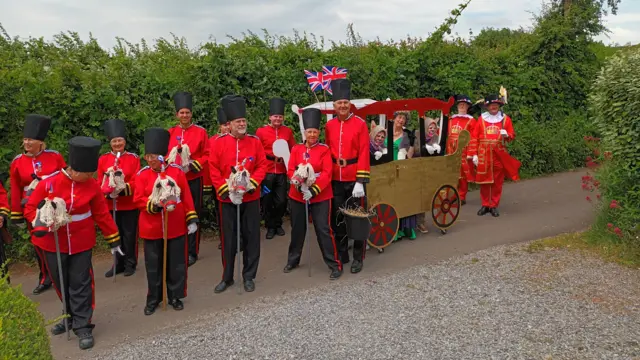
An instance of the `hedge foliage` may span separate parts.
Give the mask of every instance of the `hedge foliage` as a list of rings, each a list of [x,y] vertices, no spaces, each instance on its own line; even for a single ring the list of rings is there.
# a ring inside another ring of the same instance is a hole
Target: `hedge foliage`
[[[365,42],[348,26],[346,42],[326,44],[323,38],[304,33],[288,38],[250,33],[227,44],[207,43],[195,49],[190,49],[183,38],[159,39],[153,45],[144,41],[134,44],[120,38],[114,49],[102,49],[94,39],[85,42],[74,32],[58,34],[53,41],[32,38],[25,40],[10,37],[6,32],[0,38],[0,146],[0,172],[6,172],[11,160],[20,150],[24,114],[34,112],[52,116],[55,121],[47,141],[48,147],[66,154],[66,142],[71,136],[86,135],[104,139],[102,125],[106,119],[118,117],[128,121],[128,149],[143,154],[143,132],[150,126],[169,126],[175,123],[171,94],[182,90],[194,93],[194,121],[213,132],[219,98],[231,92],[247,97],[250,131],[266,123],[269,97],[282,96],[290,104],[306,105],[317,101],[310,91],[303,70],[319,71],[323,65],[347,67],[353,86],[353,98],[392,99],[422,97],[446,99],[455,94],[465,93],[477,99],[504,86],[509,90],[509,103],[504,109],[514,120],[517,139],[511,150],[523,163],[522,175],[531,177],[581,166],[587,150],[581,143],[582,135],[594,133],[586,117],[588,89],[601,64],[595,49],[602,48],[591,39],[602,31],[600,2],[583,0],[568,14],[562,14],[562,6],[555,0],[535,19],[532,30],[485,29],[468,41],[459,38],[449,41],[441,40],[467,5],[462,3],[429,38]],[[31,252],[27,246],[11,250],[16,258],[31,257]],[[290,112],[286,119],[297,131],[298,125]]]

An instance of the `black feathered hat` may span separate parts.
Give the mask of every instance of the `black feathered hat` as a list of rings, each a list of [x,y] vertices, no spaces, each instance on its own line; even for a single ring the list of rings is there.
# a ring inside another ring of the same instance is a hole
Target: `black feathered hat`
[[[486,106],[490,104],[496,103],[503,107],[504,103],[500,96],[497,94],[490,94],[484,98],[484,105]]]
[[[455,96],[455,104],[453,105],[457,106],[457,104],[461,102],[466,103],[471,107],[473,104],[469,96],[462,94]]]

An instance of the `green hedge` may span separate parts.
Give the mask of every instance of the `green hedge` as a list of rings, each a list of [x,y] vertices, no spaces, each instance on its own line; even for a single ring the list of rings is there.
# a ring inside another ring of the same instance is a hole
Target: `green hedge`
[[[32,112],[50,115],[55,119],[47,142],[49,147],[66,155],[68,138],[77,135],[87,135],[103,139],[102,122],[109,118],[117,117],[128,120],[128,149],[142,154],[144,129],[153,126],[170,126],[175,122],[172,94],[183,89],[194,93],[194,121],[213,132],[219,98],[230,93],[239,93],[247,98],[250,129],[254,130],[266,122],[269,97],[282,96],[291,104],[306,105],[317,101],[307,85],[303,70],[319,71],[322,65],[333,65],[347,68],[353,84],[353,97],[374,99],[428,97],[446,99],[457,93],[465,93],[475,98],[497,91],[501,85],[509,90],[509,104],[504,108],[513,118],[518,141],[513,144],[512,151],[523,163],[523,176],[534,176],[570,169],[580,165],[586,153],[580,137],[592,134],[585,112],[590,79],[594,78],[601,64],[594,49],[601,49],[591,38],[599,33],[588,20],[599,19],[588,8],[572,10],[571,16],[563,16],[557,7],[545,8],[533,25],[533,30],[485,29],[468,41],[461,40],[443,41],[442,34],[448,31],[466,5],[458,7],[439,29],[426,40],[411,38],[383,43],[379,41],[363,42],[350,25],[346,43],[333,43],[326,47],[324,39],[307,34],[297,34],[290,38],[250,33],[225,45],[211,42],[192,50],[181,38],[133,44],[121,39],[114,49],[103,49],[92,39],[84,43],[75,32],[61,33],[52,41],[12,38],[5,33],[0,38],[0,94],[0,172],[7,171],[11,159],[19,152],[24,114]],[[14,257],[23,259],[31,254],[25,241],[18,241],[11,250]],[[298,131],[298,122],[288,113],[286,121]],[[27,239],[25,233],[15,235]]]

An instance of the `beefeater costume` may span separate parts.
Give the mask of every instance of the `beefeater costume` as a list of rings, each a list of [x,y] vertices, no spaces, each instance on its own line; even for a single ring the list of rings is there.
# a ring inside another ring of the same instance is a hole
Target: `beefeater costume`
[[[296,144],[295,138],[291,129],[284,125],[275,126],[272,124],[267,124],[257,130],[256,135],[261,141],[268,161],[267,174],[262,184],[263,187],[267,187],[270,192],[264,196],[263,203],[265,226],[267,229],[266,239],[272,239],[276,234],[283,237],[286,233],[282,227],[282,218],[286,212],[288,183],[287,178],[287,170],[282,158],[276,157],[273,152],[273,144],[277,139],[282,139],[286,140],[289,146],[289,152]],[[279,115],[284,117],[285,105],[285,100],[281,98],[271,98],[269,105],[269,116]]]
[[[342,265],[349,262],[348,239],[346,233],[346,226],[342,216],[339,212],[339,208],[359,205],[363,207],[367,206],[364,201],[365,191],[364,185],[370,181],[369,129],[364,120],[350,112],[345,119],[339,119],[337,116],[327,122],[325,129],[326,144],[330,147],[333,164],[332,185],[333,198],[331,207],[332,213],[331,218],[333,231],[339,244],[339,252]],[[333,101],[344,100],[350,100],[351,92],[351,85],[348,79],[339,79],[332,82]],[[352,273],[361,272],[366,251],[364,242],[355,241],[353,247],[353,262],[351,268]]]
[[[308,219],[306,218],[305,203],[309,201],[309,214],[313,222],[319,247],[324,261],[331,271],[330,279],[338,279],[342,273],[342,265],[339,258],[337,246],[331,227],[331,201],[333,197],[331,183],[333,168],[331,157],[331,152],[328,146],[322,143],[309,144],[305,142],[294,146],[290,155],[288,167],[288,178],[293,179],[290,186],[289,193],[291,212],[291,222],[292,230],[287,263],[283,272],[289,272],[299,265],[305,240],[306,231],[308,231]],[[311,108],[303,110],[302,117],[304,129],[315,129],[320,130],[321,113],[319,109]]]
[[[186,176],[179,165],[169,164],[162,170],[146,166],[138,172],[135,182],[134,202],[140,211],[139,220],[139,236],[144,240],[144,252],[148,289],[144,314],[151,315],[163,299],[163,286],[164,217],[167,216],[167,245],[166,254],[167,302],[176,310],[182,310],[184,306],[181,300],[187,296],[187,269],[188,253],[187,234],[196,232],[198,220]],[[148,128],[144,134],[145,154],[162,156],[167,153],[171,134],[163,128]],[[167,212],[163,211],[166,206]]]
[[[74,181],[73,173],[93,173],[97,170],[101,142],[95,139],[81,136],[69,139],[69,168],[60,170],[39,183],[25,206],[25,217],[33,226],[34,243],[43,250],[46,266],[49,272],[58,296],[62,299],[54,233],[54,228],[58,225],[57,234],[59,242],[62,274],[66,299],[66,313],[70,315],[69,324],[79,339],[79,345],[82,350],[93,346],[92,330],[95,326],[91,320],[95,306],[94,279],[92,264],[92,250],[96,243],[95,223],[100,228],[104,239],[109,245],[113,252],[120,251],[120,235],[109,211],[99,184],[92,176],[83,181]],[[65,326],[62,322],[52,328],[52,334],[57,335],[65,333]],[[55,225],[50,223],[53,216]]]
[[[238,135],[233,133],[234,124],[244,121],[246,114],[246,104],[243,98],[239,96],[228,96],[222,99],[222,106],[232,129],[229,134],[221,135],[216,141],[209,158],[209,167],[212,183],[219,201],[219,210],[221,221],[222,257],[223,271],[222,280],[215,288],[215,293],[221,293],[234,283],[234,270],[236,255],[238,253],[236,232],[240,229],[243,268],[242,273],[245,291],[251,292],[255,290],[255,282],[260,256],[260,184],[264,179],[268,165],[262,145],[259,138],[250,134]],[[240,224],[237,223],[237,205],[240,212]]]
[[[181,166],[186,175],[196,212],[199,217],[202,205],[204,165],[207,160],[208,152],[207,143],[209,138],[206,129],[198,125],[191,123],[186,127],[179,124],[169,129],[170,137],[167,159],[169,163],[174,163]],[[188,243],[189,255],[188,262],[189,266],[193,265],[198,259],[200,240],[200,230],[188,235]],[[192,95],[187,92],[179,92],[174,95],[174,99],[175,108],[177,113],[184,109],[192,110]]]
[[[482,206],[477,214],[481,216],[489,212],[495,217],[499,216],[498,208],[500,203],[505,176],[509,176],[513,181],[519,180],[519,174],[520,162],[509,155],[505,147],[505,143],[513,141],[516,137],[511,118],[500,110],[497,114],[493,115],[488,112],[483,112],[479,118],[473,131],[468,153],[476,167],[475,182],[480,185],[480,193],[482,201]],[[504,105],[499,95],[490,95],[485,98],[485,106],[492,104]]]
[[[463,130],[467,130],[472,135],[476,120],[473,116],[468,113],[463,114],[455,113],[449,120],[448,137],[446,147],[446,154],[452,154],[457,151],[459,135]],[[474,181],[475,169],[472,160],[467,158],[468,146],[462,150],[462,156],[460,174],[458,185],[458,192],[460,199],[462,205],[466,204],[466,196],[468,192],[468,183]],[[457,109],[458,104],[463,103],[468,104],[468,110],[470,110],[473,104],[467,95],[456,95],[454,105]]]
[[[99,157],[97,180],[101,183],[101,187],[107,202],[108,209],[113,214],[115,204],[115,220],[120,234],[124,256],[117,254],[115,274],[124,273],[124,276],[134,275],[138,260],[138,222],[139,212],[134,202],[133,196],[135,185],[135,177],[140,169],[140,160],[138,155],[124,150],[119,157],[113,150]],[[126,129],[125,122],[120,119],[111,119],[104,122],[105,135],[110,143],[113,138],[126,138]],[[114,275],[113,267],[104,274],[108,278]]]
[[[45,149],[34,155],[25,152],[16,156],[10,166],[11,216],[11,222],[21,227],[26,226],[23,214],[23,208],[28,200],[28,196],[32,193],[39,181],[66,167],[65,161],[61,154],[53,150]],[[26,116],[23,134],[24,138],[45,141],[52,121],[49,117],[36,114],[30,114]],[[52,283],[44,262],[44,255],[42,249],[38,248],[32,238],[31,239],[39,266],[39,281],[32,293],[37,295],[50,288]],[[26,227],[30,231],[32,226],[27,222]]]
[[[4,276],[8,271],[7,265],[8,266],[5,246],[11,242],[11,235],[7,230],[8,226],[8,222],[10,215],[8,196],[7,192],[4,186],[3,180],[0,177],[0,217],[1,221],[0,228],[0,276]],[[10,279],[8,276],[7,279],[8,283],[10,283]]]

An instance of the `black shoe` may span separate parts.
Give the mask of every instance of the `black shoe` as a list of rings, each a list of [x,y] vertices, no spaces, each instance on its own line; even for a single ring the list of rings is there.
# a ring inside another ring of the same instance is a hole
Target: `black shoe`
[[[354,260],[351,266],[351,273],[359,273],[362,269],[363,265],[361,261],[357,260]]]
[[[288,264],[284,267],[283,271],[284,273],[288,273],[292,270],[298,266],[299,265],[292,265]]]
[[[173,310],[179,311],[184,309],[184,306],[181,300],[178,299],[174,299],[169,302],[169,304],[175,309]]]
[[[460,202],[463,207],[466,203],[466,199],[465,201],[464,199],[460,201]]]
[[[158,304],[147,304],[144,309],[144,314],[148,316],[154,314],[157,308]]]
[[[342,271],[337,269],[333,269],[331,272],[330,276],[330,280],[334,280],[339,278],[342,274]]]
[[[92,348],[94,345],[94,339],[91,333],[89,332],[82,332],[84,333],[77,334],[77,335],[79,339],[79,345],[80,349],[84,350]]]
[[[189,255],[188,258],[188,265],[189,267],[196,263],[197,259],[197,257],[195,256]]]
[[[275,231],[276,231],[276,235],[281,236],[285,236],[285,232],[283,228],[282,227],[278,227]]]
[[[253,292],[255,289],[255,284],[253,280],[245,280],[244,283],[244,290],[247,292]]]
[[[221,282],[215,287],[214,292],[215,293],[221,293],[225,291],[226,289],[234,284],[234,280],[232,280],[228,282],[223,281]]]
[[[482,206],[477,213],[478,216],[482,216],[488,213],[489,212],[489,208]]]
[[[105,277],[108,278],[112,277],[114,275],[113,272],[113,265],[105,274]],[[122,269],[116,269],[116,274],[120,274],[124,272],[124,269],[120,268]]]
[[[272,239],[274,238],[276,233],[276,229],[275,229],[270,228],[267,230],[266,239]]]
[[[52,286],[50,285],[46,285],[40,284],[31,292],[35,295],[37,295],[47,290]]]
[[[64,322],[65,320],[62,321],[52,327],[51,332],[54,335],[59,335],[65,333],[65,324]],[[72,327],[70,323],[68,323],[68,328],[71,329],[71,327]]]
[[[127,277],[132,275],[135,274],[136,270],[135,268],[126,268],[123,273],[124,276]]]
[[[220,242],[218,246],[218,249],[221,250],[222,248],[222,243]]]
[[[492,208],[491,207],[490,212],[493,217],[497,217],[499,216],[499,212],[497,208]]]

